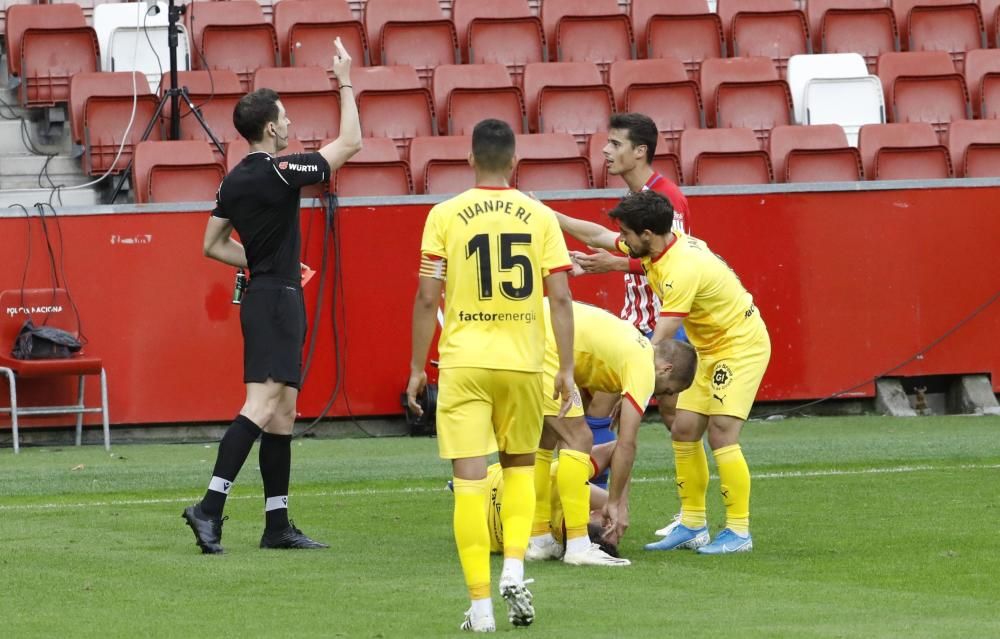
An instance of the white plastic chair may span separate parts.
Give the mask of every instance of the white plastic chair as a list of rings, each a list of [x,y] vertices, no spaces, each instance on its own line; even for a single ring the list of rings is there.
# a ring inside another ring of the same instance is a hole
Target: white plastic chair
[[[863,77],[847,78],[819,78],[811,80],[806,87],[803,101],[805,124],[840,124],[843,128],[851,146],[857,147],[859,131],[862,125],[885,123],[885,107],[881,81],[877,76],[868,75]]]
[[[95,7],[94,24],[101,50],[102,69],[108,71],[138,71],[146,75],[151,89],[157,93],[162,74],[169,70],[167,3],[161,2],[157,4],[160,10],[157,14],[147,13],[147,5],[143,2],[136,3],[102,4]],[[188,35],[183,25],[178,25],[178,71],[190,70],[190,47]]]
[[[819,78],[842,78],[846,79],[868,76],[868,71],[863,57],[856,53],[796,55],[788,59],[787,80],[793,101],[795,122],[799,124],[806,124],[804,102],[806,88],[810,81]]]

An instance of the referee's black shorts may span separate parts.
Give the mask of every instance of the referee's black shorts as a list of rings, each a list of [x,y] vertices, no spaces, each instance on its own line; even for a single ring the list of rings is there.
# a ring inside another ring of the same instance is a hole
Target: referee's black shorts
[[[262,276],[253,279],[249,284],[242,300],[240,312],[241,326],[244,339],[244,383],[262,383],[270,379],[301,390],[302,354],[307,326],[303,295],[298,283],[282,279]]]

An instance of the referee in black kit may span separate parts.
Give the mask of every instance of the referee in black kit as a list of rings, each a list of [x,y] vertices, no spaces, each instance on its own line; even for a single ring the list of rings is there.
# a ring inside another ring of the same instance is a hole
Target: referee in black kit
[[[250,145],[250,153],[224,178],[217,195],[217,205],[208,222],[204,238],[204,255],[227,264],[249,269],[250,280],[239,311],[244,339],[245,403],[221,441],[208,491],[200,502],[185,509],[183,515],[203,553],[221,553],[222,514],[226,498],[256,439],[260,436],[259,463],[264,486],[266,522],[260,548],[327,548],[299,531],[288,519],[288,494],[292,434],[301,379],[302,353],[307,326],[301,283],[299,206],[301,187],[323,182],[361,148],[361,130],[350,78],[351,59],[338,37],[332,69],[339,83],[341,114],[339,138],[315,152],[274,157],[287,146],[290,121],[276,91],[261,88],[243,97],[233,111],[234,126]],[[229,237],[234,228],[239,235],[242,245]]]

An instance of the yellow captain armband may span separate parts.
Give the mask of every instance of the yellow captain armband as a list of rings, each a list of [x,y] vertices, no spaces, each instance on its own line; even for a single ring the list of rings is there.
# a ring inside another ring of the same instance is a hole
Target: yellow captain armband
[[[446,280],[447,260],[438,256],[425,254],[421,258],[419,276],[428,277],[441,280]]]

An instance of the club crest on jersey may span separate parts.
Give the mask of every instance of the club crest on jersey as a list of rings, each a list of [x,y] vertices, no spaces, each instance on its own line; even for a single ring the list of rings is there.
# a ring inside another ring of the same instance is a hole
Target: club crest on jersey
[[[733,379],[733,370],[724,363],[719,362],[715,367],[711,378],[712,387],[717,390],[722,390],[728,387],[731,383]]]

